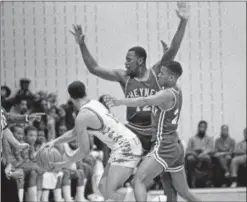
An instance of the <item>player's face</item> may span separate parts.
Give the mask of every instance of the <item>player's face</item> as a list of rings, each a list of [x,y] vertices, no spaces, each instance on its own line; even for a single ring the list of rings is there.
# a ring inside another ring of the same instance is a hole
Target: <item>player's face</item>
[[[34,145],[37,139],[37,131],[34,130],[30,130],[30,132],[29,130],[26,136],[26,142],[31,145]]]
[[[169,70],[164,66],[162,66],[160,70],[160,73],[158,75],[158,82],[160,86],[164,86],[168,84],[172,81],[173,78],[174,77],[169,74]]]
[[[127,70],[126,72],[128,76],[132,77],[136,77],[138,73],[139,64],[138,61],[139,60],[137,56],[136,56],[134,51],[128,51],[126,56],[125,67]]]
[[[22,141],[23,141],[24,134],[24,130],[21,128],[20,127],[16,127],[14,133],[13,134],[16,139],[21,142]]]

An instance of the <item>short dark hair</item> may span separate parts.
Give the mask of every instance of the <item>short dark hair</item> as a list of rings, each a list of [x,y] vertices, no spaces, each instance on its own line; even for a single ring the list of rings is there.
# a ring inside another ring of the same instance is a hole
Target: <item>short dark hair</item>
[[[205,120],[201,120],[198,124],[198,127],[200,127],[203,123],[206,127],[206,129],[208,125],[206,121]]]
[[[68,87],[68,92],[71,98],[75,99],[79,99],[85,97],[86,95],[86,89],[84,83],[80,81],[75,81],[71,83]]]
[[[131,48],[127,51],[134,51],[137,57],[143,58],[145,63],[147,56],[146,50],[142,47],[138,46],[136,46]]]
[[[13,132],[14,133],[17,127],[18,128],[22,128],[23,130],[23,127],[21,125],[17,124],[15,125],[14,125],[10,128],[11,132]]]
[[[101,104],[102,103],[109,111],[109,108],[105,102],[104,97],[107,95],[103,94],[105,95],[101,95],[98,100]]]
[[[162,65],[160,66],[165,66],[170,72],[178,77],[180,77],[182,75],[183,71],[183,70],[180,63],[176,61],[168,61],[160,64]]]
[[[37,131],[37,128],[33,126],[27,126],[24,130],[25,135],[28,135],[26,134],[30,131]]]

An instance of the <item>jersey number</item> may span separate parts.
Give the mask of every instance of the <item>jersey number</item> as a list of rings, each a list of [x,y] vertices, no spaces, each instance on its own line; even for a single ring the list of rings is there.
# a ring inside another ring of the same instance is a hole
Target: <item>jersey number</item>
[[[174,113],[174,117],[175,116],[172,121],[171,123],[173,124],[177,124],[179,116],[178,112],[180,111],[177,109],[176,109]]]
[[[144,111],[151,111],[151,106],[145,105],[147,106],[141,107],[137,107],[136,110],[137,112]]]

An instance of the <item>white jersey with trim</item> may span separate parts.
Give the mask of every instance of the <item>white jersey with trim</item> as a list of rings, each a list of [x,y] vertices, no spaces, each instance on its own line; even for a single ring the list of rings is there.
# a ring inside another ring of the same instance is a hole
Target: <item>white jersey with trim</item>
[[[111,149],[117,145],[124,139],[125,141],[127,140],[131,141],[136,140],[136,135],[122,124],[109,110],[105,108],[105,106],[98,101],[96,100],[90,100],[87,104],[83,105],[80,109],[80,111],[84,110],[88,110],[94,113],[98,118],[101,123],[101,128],[97,130],[93,129],[88,129],[88,131],[89,135],[93,135],[100,139],[103,142]]]

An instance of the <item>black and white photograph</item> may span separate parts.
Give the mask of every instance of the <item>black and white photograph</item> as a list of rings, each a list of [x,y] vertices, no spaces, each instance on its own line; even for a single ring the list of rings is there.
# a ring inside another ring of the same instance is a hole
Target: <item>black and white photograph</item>
[[[1,202],[156,202],[246,202],[247,173],[246,92],[246,1],[50,1],[17,1],[0,1],[1,93],[1,198]]]

